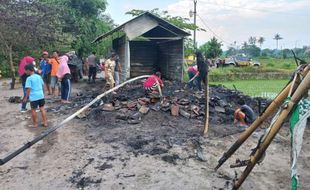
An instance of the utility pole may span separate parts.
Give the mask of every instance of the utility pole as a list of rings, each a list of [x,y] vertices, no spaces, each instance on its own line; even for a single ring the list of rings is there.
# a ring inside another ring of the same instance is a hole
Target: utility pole
[[[194,27],[195,25],[194,32],[194,40],[193,38],[194,42],[194,48],[195,52],[197,48],[196,39],[196,23],[197,9],[197,0],[194,0],[194,13],[193,11],[194,15]]]

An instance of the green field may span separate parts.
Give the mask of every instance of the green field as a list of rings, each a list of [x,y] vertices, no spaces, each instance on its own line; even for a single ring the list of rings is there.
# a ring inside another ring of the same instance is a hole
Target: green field
[[[274,69],[287,70],[291,71],[296,69],[296,63],[294,59],[292,58],[283,59],[277,58],[261,58],[257,60],[261,63],[261,65],[262,67],[268,69]]]
[[[242,81],[237,81],[217,82],[212,82],[209,84],[214,84],[218,85],[220,84],[226,86],[227,88],[234,89],[234,86],[240,91],[247,95],[254,97],[262,97],[271,99],[275,97],[285,86],[288,82],[288,80],[244,80]]]

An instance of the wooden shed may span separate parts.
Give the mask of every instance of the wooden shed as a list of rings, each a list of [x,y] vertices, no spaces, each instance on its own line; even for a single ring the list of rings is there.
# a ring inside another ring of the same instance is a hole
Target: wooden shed
[[[111,35],[116,32],[121,33],[120,37],[113,39],[112,48],[119,56],[121,65],[123,69],[121,74],[122,80],[147,74],[152,74],[157,71],[161,72],[163,77],[167,79],[181,81],[183,74],[184,48],[184,38],[190,34],[166,21],[148,12],[143,14],[96,38],[93,42],[97,42]]]

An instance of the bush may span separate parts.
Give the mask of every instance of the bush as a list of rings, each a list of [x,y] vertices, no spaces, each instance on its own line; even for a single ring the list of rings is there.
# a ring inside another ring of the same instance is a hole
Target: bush
[[[0,68],[1,74],[3,78],[9,78],[11,75],[10,68],[8,64],[6,62],[2,61],[1,63],[0,61]]]

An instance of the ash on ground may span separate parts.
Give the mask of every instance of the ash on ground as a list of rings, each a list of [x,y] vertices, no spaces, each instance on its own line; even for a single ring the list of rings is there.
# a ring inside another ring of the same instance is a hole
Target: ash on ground
[[[102,171],[113,169],[115,160],[120,160],[124,168],[128,161],[134,157],[146,156],[147,157],[154,157],[163,162],[173,165],[184,165],[191,159],[203,162],[208,162],[206,151],[204,147],[212,146],[209,140],[213,138],[224,137],[242,132],[239,129],[233,126],[233,113],[236,108],[238,100],[242,99],[255,110],[256,114],[268,104],[267,100],[259,98],[253,98],[244,95],[240,92],[228,89],[223,86],[210,86],[210,127],[208,138],[202,137],[203,126],[205,115],[205,98],[203,92],[196,92],[185,89],[185,85],[170,82],[166,82],[163,91],[163,97],[157,101],[153,102],[151,98],[146,95],[141,83],[135,83],[118,90],[116,95],[109,95],[99,100],[89,109],[75,118],[87,126],[85,132],[87,141],[97,144],[109,144],[112,149],[107,156],[97,156],[87,159],[92,161],[87,163],[86,166],[81,166],[76,168],[69,180],[75,186],[79,188],[91,187],[95,187],[104,180],[96,178],[95,176],[88,176],[87,168],[92,167],[91,170]],[[51,107],[47,111],[57,114],[69,114],[82,107],[88,103],[104,91],[103,85],[92,85],[86,87],[73,98],[71,105]],[[226,189],[233,177],[224,184],[213,189]],[[136,174],[128,174],[127,177],[134,177]],[[117,177],[123,176],[121,172]],[[114,154],[117,152],[123,152],[119,154]]]

